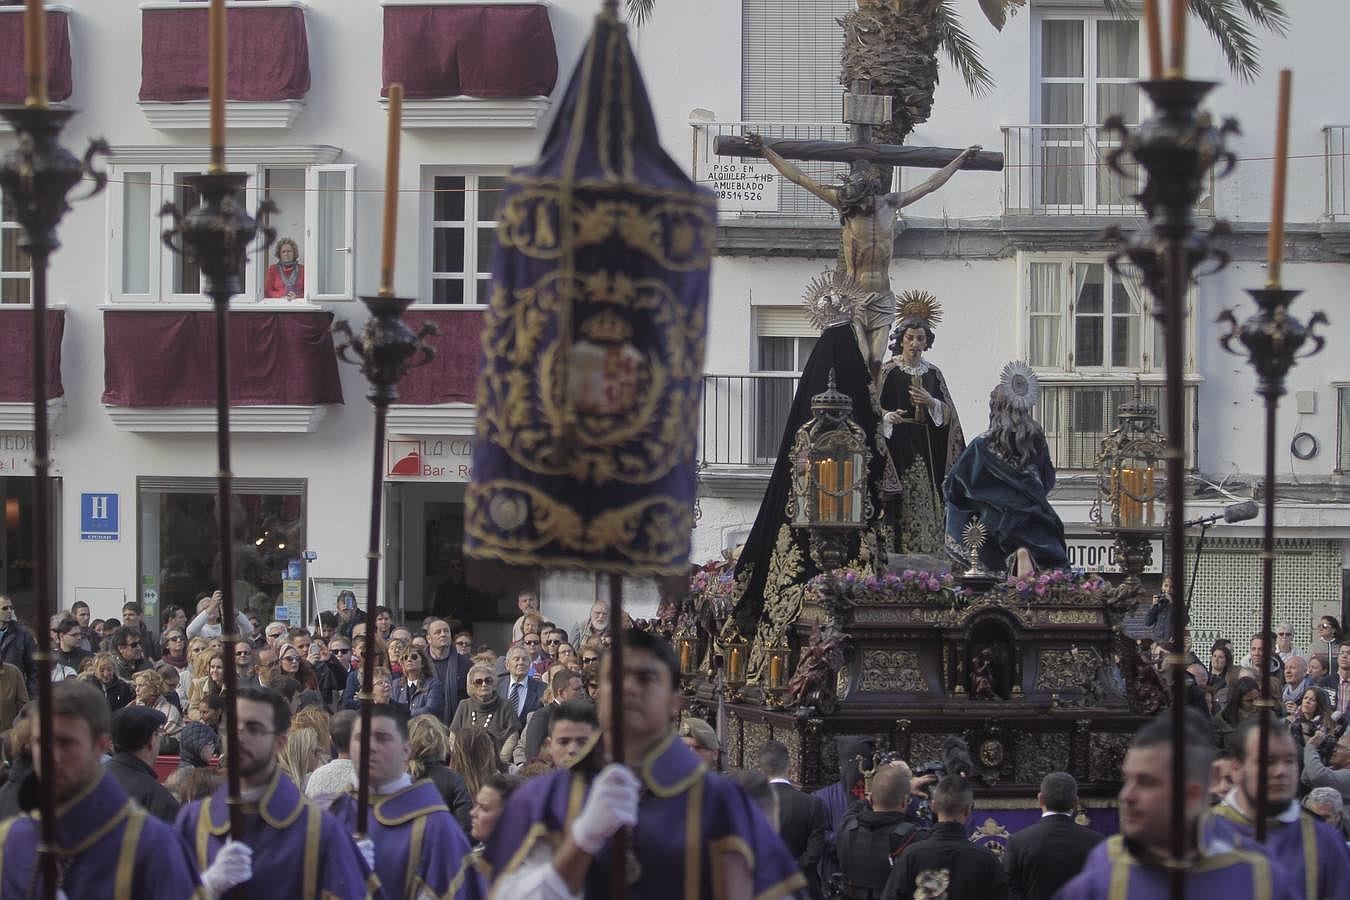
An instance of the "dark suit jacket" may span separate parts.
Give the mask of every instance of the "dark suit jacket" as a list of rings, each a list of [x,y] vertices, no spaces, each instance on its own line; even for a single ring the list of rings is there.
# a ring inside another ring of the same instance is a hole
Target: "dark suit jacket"
[[[1103,835],[1074,823],[1070,816],[1057,814],[1044,817],[1037,823],[1019,831],[1010,838],[1004,858],[1011,896],[1015,900],[1048,900],[1066,883],[1078,874],[1090,851],[1104,839]]]
[[[105,765],[106,772],[114,778],[131,799],[135,801],[156,817],[170,823],[174,821],[180,807],[171,793],[159,783],[152,768],[132,753],[116,753]]]
[[[916,877],[924,871],[947,869],[951,878],[946,900],[1005,900],[1009,897],[1005,873],[993,852],[970,843],[962,823],[939,822],[926,839],[909,845],[896,860],[882,894],[883,900],[909,900],[914,894]]]
[[[803,792],[786,783],[777,782],[770,784],[779,801],[779,834],[807,878],[813,896],[818,896],[818,878],[817,865],[824,850],[827,825],[826,811],[823,803],[818,798]]]
[[[516,710],[519,719],[523,722],[529,714],[543,705],[542,696],[545,689],[543,682],[537,678],[532,678],[527,676],[524,682],[524,688],[525,698],[523,707]],[[497,693],[504,699],[510,700],[511,678],[509,674],[498,677]]]
[[[440,681],[444,699],[444,710],[442,714],[442,721],[448,724],[461,701],[467,697],[467,676],[473,662],[466,656],[455,651],[452,647],[446,659],[437,660],[428,653],[427,657],[432,669],[431,673]]]

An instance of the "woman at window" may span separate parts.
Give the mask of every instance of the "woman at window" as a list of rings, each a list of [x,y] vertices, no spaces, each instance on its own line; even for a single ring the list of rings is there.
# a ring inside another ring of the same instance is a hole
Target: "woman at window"
[[[265,276],[264,297],[291,300],[304,299],[305,294],[304,275],[304,266],[299,262],[298,247],[295,241],[289,238],[282,238],[277,242],[275,251],[277,262],[269,267]]]

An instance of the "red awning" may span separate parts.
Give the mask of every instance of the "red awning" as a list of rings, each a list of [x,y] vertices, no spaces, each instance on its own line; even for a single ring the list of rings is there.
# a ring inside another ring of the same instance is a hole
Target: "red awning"
[[[19,10],[0,14],[0,104],[21,104],[27,98],[27,82],[24,69],[25,62],[24,17]],[[65,12],[48,11],[46,15],[48,75],[48,93],[50,101],[59,102],[68,100],[72,93],[72,68],[68,17]]]
[[[531,4],[446,4],[384,7],[383,97],[392,83],[402,83],[409,100],[463,96],[483,98],[525,98],[550,95],[556,83],[558,71],[555,41],[546,6]]]
[[[228,34],[228,99],[243,101],[273,101],[302,99],[311,87],[304,9],[298,7],[260,6],[256,8],[232,7],[227,10]],[[142,13],[142,83],[139,97],[141,101],[177,101],[200,100],[208,98],[208,9],[200,7],[180,9],[145,9]]]
[[[180,311],[107,310],[104,314],[105,358],[105,390],[101,402],[117,407],[207,407],[215,404],[215,315],[209,311]],[[262,310],[230,312],[230,352],[231,404],[237,406],[310,406],[343,403],[343,398],[331,330],[334,315],[327,312],[274,312]]]
[[[31,353],[33,314],[29,307],[0,308],[0,402],[9,403],[31,402],[33,381],[31,375],[32,357]],[[61,353],[65,316],[65,310],[47,310],[48,375],[47,394],[49,399],[64,396],[61,372]]]
[[[426,321],[432,321],[439,327],[440,335],[427,340],[436,351],[436,357],[426,365],[411,369],[399,383],[400,403],[419,405],[474,402],[481,351],[480,340],[483,318],[482,310],[444,309],[411,309],[403,319],[415,331]]]

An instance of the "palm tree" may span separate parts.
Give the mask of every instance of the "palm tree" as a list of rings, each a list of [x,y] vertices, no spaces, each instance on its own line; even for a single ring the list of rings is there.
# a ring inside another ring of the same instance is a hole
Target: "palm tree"
[[[841,82],[847,86],[862,78],[872,81],[872,91],[891,93],[895,98],[892,126],[877,129],[877,140],[900,144],[916,124],[927,120],[938,79],[937,57],[939,50],[959,72],[970,91],[982,95],[994,86],[993,76],[981,60],[978,46],[966,30],[956,9],[958,0],[858,0],[858,8],[840,20],[846,32],[841,67]],[[1281,36],[1288,28],[1288,17],[1279,0],[1190,0],[1190,11],[1218,42],[1233,74],[1247,82],[1260,72],[1256,27]],[[1026,0],[976,0],[987,20],[999,31]],[[657,0],[625,0],[630,19],[640,26],[650,19]],[[1131,0],[1100,0],[1112,15],[1134,17]]]

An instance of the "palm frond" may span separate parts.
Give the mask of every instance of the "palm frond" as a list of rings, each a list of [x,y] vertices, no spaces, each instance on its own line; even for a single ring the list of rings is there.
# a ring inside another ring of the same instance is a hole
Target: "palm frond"
[[[1132,19],[1136,18],[1135,6],[1131,0],[1102,0],[1103,5],[1107,13],[1114,17],[1124,19]]]
[[[1287,33],[1289,22],[1288,14],[1281,5],[1281,0],[1240,0],[1243,9],[1247,17],[1255,24],[1279,36],[1283,36]],[[1204,0],[1192,0],[1193,4]]]
[[[960,73],[968,89],[977,96],[987,95],[995,85],[994,77],[981,60],[978,45],[965,29],[954,7],[954,0],[942,0],[936,11],[935,29],[939,37],[941,47],[950,62]]]
[[[1253,32],[1245,18],[1239,0],[1192,0],[1190,9],[1216,40],[1233,74],[1243,81],[1252,81],[1260,73],[1259,52]]]
[[[626,6],[629,19],[638,26],[642,26],[649,20],[653,13],[656,0],[626,0]]]

